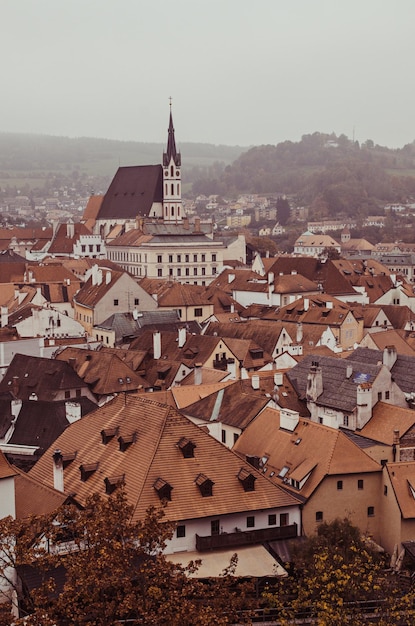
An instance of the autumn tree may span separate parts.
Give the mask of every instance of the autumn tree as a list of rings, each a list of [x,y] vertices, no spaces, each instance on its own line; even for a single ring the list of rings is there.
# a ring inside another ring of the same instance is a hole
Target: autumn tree
[[[246,588],[237,584],[233,575],[237,560],[235,556],[222,576],[208,584],[189,576],[197,571],[198,563],[193,561],[186,566],[174,564],[164,555],[163,551],[174,530],[174,524],[165,521],[163,509],[149,509],[145,518],[137,522],[132,520],[132,509],[127,502],[126,494],[120,488],[108,499],[93,495],[82,509],[69,505],[59,510],[56,515],[19,522],[8,518],[1,523],[0,551],[9,555],[0,565],[0,579],[7,577],[13,583],[10,573],[13,566],[20,574],[20,585],[14,586],[25,626],[48,626],[53,624],[77,626],[107,626],[121,620],[129,620],[149,626],[225,625],[236,621],[239,608],[246,604]],[[33,584],[35,570],[38,582]]]
[[[293,566],[290,578],[279,581],[277,588],[267,592],[264,596],[271,606],[278,609],[281,626],[293,625],[300,616],[306,616],[320,626],[358,626],[362,625],[361,602],[374,601],[375,624],[387,625],[392,623],[413,624],[413,614],[411,610],[413,595],[400,593],[398,580],[385,569],[382,555],[373,551],[361,536],[359,529],[353,526],[348,519],[341,520],[337,519],[330,523],[324,523],[319,526],[317,535],[309,538],[293,552]]]

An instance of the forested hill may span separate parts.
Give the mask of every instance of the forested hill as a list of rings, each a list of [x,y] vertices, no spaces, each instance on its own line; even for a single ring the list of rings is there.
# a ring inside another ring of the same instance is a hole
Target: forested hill
[[[77,170],[81,173],[100,176],[112,176],[118,166],[154,164],[160,163],[166,145],[159,143],[147,143],[131,141],[120,141],[95,138],[74,138],[32,134],[0,133],[0,173],[13,177],[18,174],[21,178],[22,173],[51,172],[65,172]],[[197,143],[178,143],[178,148],[182,154],[183,169],[206,168],[217,162],[221,162],[224,166],[231,163],[247,148]]]
[[[205,176],[194,181],[193,192],[198,193],[232,196],[238,193],[281,194],[294,194],[298,203],[312,206],[316,215],[333,215],[341,213],[364,215],[390,202],[403,202],[415,196],[415,142],[400,149],[394,150],[375,145],[369,140],[363,144],[351,141],[344,135],[339,136],[316,133],[303,136],[300,142],[286,141],[275,146],[267,145],[252,148],[240,155],[232,165],[226,166],[219,173],[217,167]]]

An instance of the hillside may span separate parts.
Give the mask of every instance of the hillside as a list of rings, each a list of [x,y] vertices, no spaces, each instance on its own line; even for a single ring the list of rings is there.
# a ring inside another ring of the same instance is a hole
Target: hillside
[[[278,194],[294,195],[297,203],[311,206],[315,217],[342,214],[364,216],[392,202],[406,202],[415,195],[415,143],[409,144],[398,151],[375,145],[370,140],[361,145],[351,141],[347,137],[316,133],[303,136],[300,142],[287,141],[279,144],[254,147],[239,156],[231,166],[224,166],[220,174],[216,171],[198,179],[193,186],[194,193],[216,194],[231,196],[237,193]]]
[[[62,179],[71,179],[75,182],[88,179],[90,187],[105,190],[116,170],[120,166],[160,163],[165,144],[120,141],[92,138],[73,138],[44,135],[9,133],[0,133],[0,186],[4,188],[23,188],[32,192],[43,189],[51,178]],[[185,143],[177,145],[182,153],[184,183],[188,182],[194,169],[196,178],[204,169],[220,162],[224,167],[234,161],[245,149],[240,147],[218,146],[210,144]]]

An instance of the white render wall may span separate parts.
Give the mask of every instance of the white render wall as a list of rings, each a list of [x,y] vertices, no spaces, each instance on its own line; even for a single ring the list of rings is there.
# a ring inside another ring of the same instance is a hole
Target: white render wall
[[[299,534],[301,531],[301,515],[299,507],[277,507],[264,510],[257,510],[221,516],[209,517],[193,520],[184,520],[178,523],[186,526],[186,536],[181,538],[177,538],[175,533],[172,539],[167,544],[165,552],[167,554],[184,551],[193,552],[196,548],[196,534],[200,536],[211,536],[211,521],[215,520],[219,520],[220,533],[234,533],[236,528],[240,529],[242,532],[263,529],[275,528],[280,526],[280,515],[288,512],[288,525],[297,524]],[[276,514],[277,524],[272,526],[268,525],[268,515]],[[248,516],[255,516],[255,526],[247,528],[246,522]],[[237,546],[234,551],[237,553]],[[167,507],[167,517],[168,515],[168,505]]]

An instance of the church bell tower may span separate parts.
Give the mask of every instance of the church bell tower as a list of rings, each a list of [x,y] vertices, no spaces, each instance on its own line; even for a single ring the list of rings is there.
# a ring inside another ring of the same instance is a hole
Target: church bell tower
[[[175,136],[172,115],[171,97],[170,99],[170,115],[168,133],[167,149],[163,154],[163,221],[166,223],[181,223],[183,220],[183,214],[181,196],[181,154],[176,150]]]

